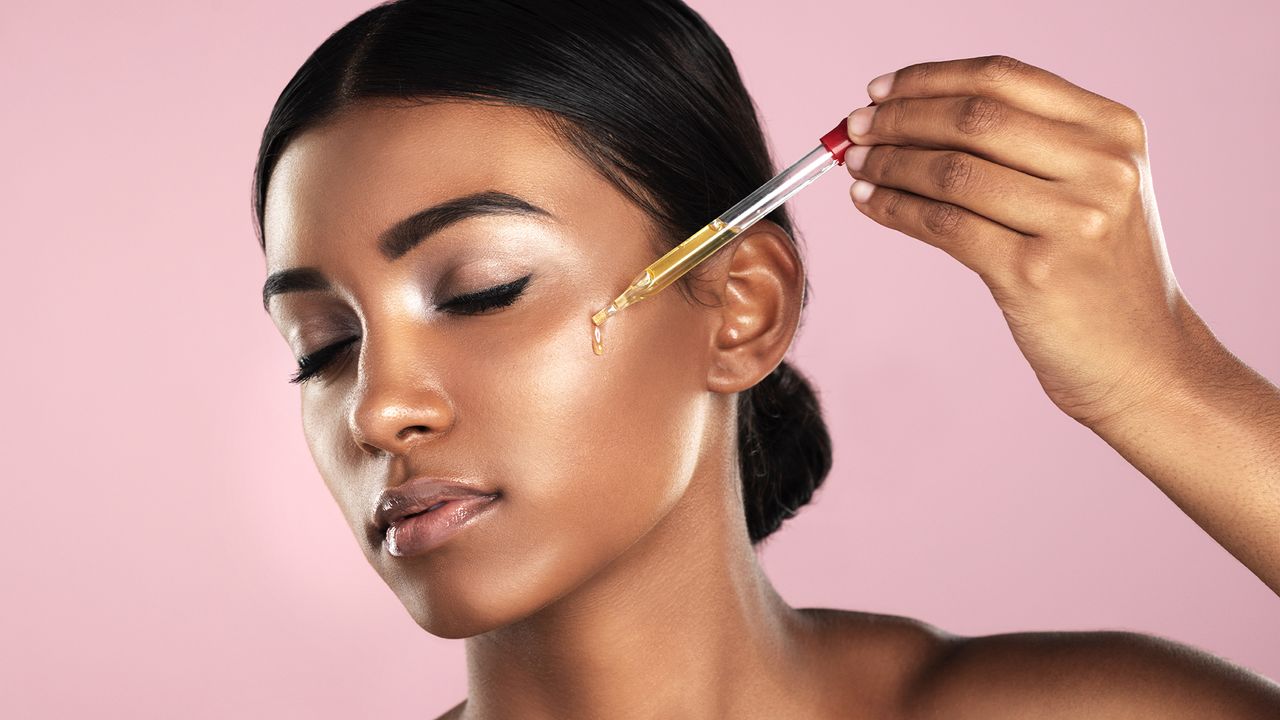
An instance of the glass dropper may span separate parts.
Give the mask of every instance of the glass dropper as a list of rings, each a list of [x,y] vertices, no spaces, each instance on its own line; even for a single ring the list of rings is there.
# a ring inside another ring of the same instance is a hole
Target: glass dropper
[[[593,330],[593,352],[603,356],[602,325],[623,308],[633,305],[659,292],[682,276],[833,167],[843,165],[845,152],[852,144],[846,130],[847,118],[842,118],[839,124],[821,138],[818,146],[647,267],[633,280],[628,288],[608,305],[592,316]]]

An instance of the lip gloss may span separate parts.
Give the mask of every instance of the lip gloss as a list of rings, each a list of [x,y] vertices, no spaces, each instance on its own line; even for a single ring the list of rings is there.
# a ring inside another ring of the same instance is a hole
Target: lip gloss
[[[425,512],[403,518],[390,526],[385,533],[385,545],[390,554],[399,558],[423,554],[439,546],[472,524],[489,510],[497,499],[496,494],[452,499],[444,502]]]

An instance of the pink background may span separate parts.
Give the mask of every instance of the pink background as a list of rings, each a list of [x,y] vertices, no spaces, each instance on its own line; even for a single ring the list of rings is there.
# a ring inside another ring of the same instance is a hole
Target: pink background
[[[4,576],[0,715],[58,717],[433,717],[465,695],[463,644],[420,631],[362,556],[304,447],[289,352],[260,307],[264,262],[250,230],[249,185],[257,142],[274,98],[306,55],[329,33],[367,7],[367,2],[8,3],[0,13],[0,122],[5,328]],[[841,169],[794,200],[816,293],[792,356],[820,387],[836,446],[835,469],[819,497],[763,553],[770,575],[792,605],[841,607],[915,616],[964,635],[1029,630],[1131,629],[1171,637],[1280,679],[1280,600],[1090,431],[1059,413],[1043,395],[980,280],[940,251],[875,224],[852,208]],[[1148,123],[1154,176],[1173,267],[1193,303],[1231,350],[1271,379],[1280,378],[1276,229],[1280,56],[1273,38],[1280,16],[1275,3],[1147,4],[1087,1],[1034,9],[993,1],[874,4],[793,0],[783,4],[694,0],[733,51],[765,120],[778,163],[793,161],[841,116],[867,103],[864,86],[874,76],[916,62],[1006,52],[1139,110]]]

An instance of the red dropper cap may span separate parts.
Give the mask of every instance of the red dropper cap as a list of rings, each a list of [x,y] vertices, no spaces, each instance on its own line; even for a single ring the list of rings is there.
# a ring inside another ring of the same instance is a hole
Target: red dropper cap
[[[837,159],[837,164],[844,165],[844,155],[846,150],[853,145],[847,133],[847,117],[841,119],[837,126],[821,138],[821,143]]]

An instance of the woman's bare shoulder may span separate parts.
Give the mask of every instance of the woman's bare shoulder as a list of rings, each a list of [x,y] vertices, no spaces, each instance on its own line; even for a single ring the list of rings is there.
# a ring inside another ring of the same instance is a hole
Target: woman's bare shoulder
[[[1038,717],[1048,720],[1106,717],[1181,719],[1212,717],[1233,720],[1280,717],[1280,684],[1200,649],[1161,637],[1126,631],[1027,632],[977,636],[953,635],[922,622],[916,632],[930,639],[929,651],[918,654],[919,664],[903,674],[897,716],[906,720],[945,717],[958,720]]]
[[[916,678],[945,654],[956,636],[926,622],[905,616],[823,608],[804,608],[799,611],[810,622],[817,644],[815,670],[822,673],[824,684],[829,688],[830,712],[838,716],[856,715],[902,719],[903,698],[909,694]]]
[[[824,668],[844,679],[837,695],[854,710],[897,720],[970,719],[995,720],[1034,717],[1043,720],[1081,720],[1102,717],[1242,720],[1280,717],[1280,684],[1200,649],[1161,637],[1126,631],[1026,632],[976,636],[957,635],[921,620],[903,616],[834,609],[803,608],[829,646]],[[466,701],[441,716],[439,720],[459,718]]]

